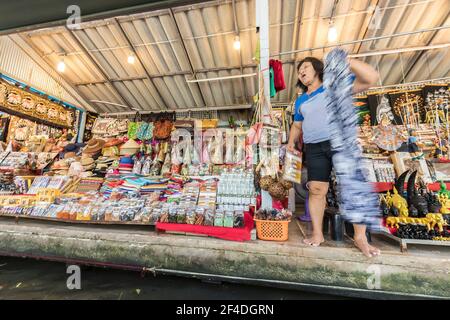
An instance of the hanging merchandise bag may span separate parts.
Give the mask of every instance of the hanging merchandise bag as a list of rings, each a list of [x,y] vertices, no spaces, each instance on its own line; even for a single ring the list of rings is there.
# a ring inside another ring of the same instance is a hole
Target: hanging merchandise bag
[[[277,92],[275,88],[274,79],[274,72],[272,67],[270,67],[270,72],[269,70],[270,78],[270,96],[271,98],[275,97]]]
[[[131,139],[136,140],[137,138],[139,128],[141,119],[139,112],[137,112],[135,118],[133,122],[129,122],[128,127],[128,138]]]
[[[273,76],[274,83],[274,87],[277,93],[278,92],[283,90],[287,88],[286,87],[282,65],[282,62],[278,60],[271,59],[269,62],[270,67],[274,68],[273,69],[274,77]]]
[[[143,164],[141,172],[142,175],[150,175],[150,172],[152,165],[153,162],[152,161],[151,156],[147,156]]]
[[[141,122],[138,127],[137,132],[137,139],[141,140],[142,141],[146,140],[145,138],[146,136],[146,132],[148,128],[148,123],[144,122]]]
[[[152,140],[153,137],[153,133],[154,127],[153,123],[147,123],[147,125],[146,130],[143,136],[143,140]]]
[[[288,141],[289,133],[288,128],[288,124],[286,114],[286,109],[283,108],[282,113],[282,132],[281,130],[282,138],[282,144],[286,144]]]
[[[121,119],[117,121],[117,131],[119,134],[123,134],[127,133],[128,129],[128,127],[129,119]]]
[[[243,164],[243,163],[245,160],[245,139],[246,135],[244,131],[241,131],[237,133],[236,138],[236,144],[235,163],[238,164]]]
[[[156,139],[158,139],[162,140],[167,139],[170,135],[172,130],[173,124],[172,120],[168,120],[164,119],[165,120],[157,120],[155,123],[153,134]]]
[[[234,162],[234,158],[235,142],[234,144],[235,137],[235,133],[233,129],[227,129],[226,132],[225,146],[226,150],[225,157],[225,163],[228,164],[232,164],[236,162]]]
[[[133,173],[138,175],[142,173],[143,162],[144,158],[142,156],[140,159],[136,159],[134,163],[133,169]]]
[[[94,124],[93,123],[92,133],[96,135],[105,135],[107,134],[107,130],[111,122],[115,120],[111,118],[96,118]]]

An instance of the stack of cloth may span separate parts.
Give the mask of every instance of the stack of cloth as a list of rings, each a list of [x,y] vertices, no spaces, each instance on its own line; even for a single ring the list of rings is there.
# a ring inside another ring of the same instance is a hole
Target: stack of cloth
[[[155,192],[159,192],[166,191],[167,187],[167,179],[146,179],[149,180],[149,183],[141,187],[140,191],[141,195],[147,195]]]
[[[182,178],[179,178],[175,176],[171,176],[167,184],[167,192],[165,193],[172,194],[181,194],[183,189],[184,182]]]
[[[121,192],[131,192],[133,193],[136,192],[142,194],[149,194],[153,192],[158,192],[165,191],[167,187],[167,180],[161,179],[153,179],[136,176],[128,176],[124,177],[123,176],[124,182],[119,188]]]
[[[100,190],[104,197],[109,198],[114,189],[117,188],[123,184],[124,182],[120,175],[108,175],[105,180]]]
[[[94,191],[98,191],[102,185],[104,180],[103,178],[84,178],[82,179],[81,179],[78,185],[75,190],[76,193],[86,193]]]
[[[124,174],[131,173],[133,170],[134,162],[132,158],[133,157],[126,156],[124,156],[120,158],[119,165],[119,172],[120,174]]]

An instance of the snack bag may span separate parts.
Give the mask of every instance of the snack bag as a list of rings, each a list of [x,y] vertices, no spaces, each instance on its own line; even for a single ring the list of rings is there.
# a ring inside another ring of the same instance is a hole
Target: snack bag
[[[301,155],[292,153],[288,151],[287,153],[286,151],[285,161],[283,171],[283,179],[287,181],[290,181],[296,183],[301,183],[302,158]]]

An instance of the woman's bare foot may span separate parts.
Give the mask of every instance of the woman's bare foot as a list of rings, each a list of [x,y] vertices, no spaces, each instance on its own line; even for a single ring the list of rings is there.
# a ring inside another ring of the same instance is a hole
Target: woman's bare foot
[[[368,239],[354,239],[354,243],[355,245],[365,256],[370,258],[373,257],[379,256],[381,253],[379,249],[370,245],[367,240]]]
[[[323,235],[319,234],[321,235],[312,235],[312,237],[304,239],[303,242],[308,245],[312,246],[317,247],[325,241]]]

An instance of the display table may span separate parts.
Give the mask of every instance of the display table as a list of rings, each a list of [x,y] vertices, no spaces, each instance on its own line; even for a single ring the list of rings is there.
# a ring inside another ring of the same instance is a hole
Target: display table
[[[374,186],[376,192],[385,192],[393,190],[394,183],[386,182],[376,182],[371,184]],[[434,183],[432,183],[427,185],[430,191],[439,191],[440,189],[440,183],[438,182]],[[445,185],[446,183],[447,190],[450,190],[450,182],[446,182]],[[405,190],[407,185],[405,183]]]
[[[169,231],[203,235],[208,236],[214,237],[226,240],[237,241],[247,241],[251,240],[251,232],[253,228],[254,224],[253,218],[249,212],[244,212],[244,228],[234,228],[222,227],[206,226],[185,224],[167,223],[156,222],[156,229],[160,231]]]

